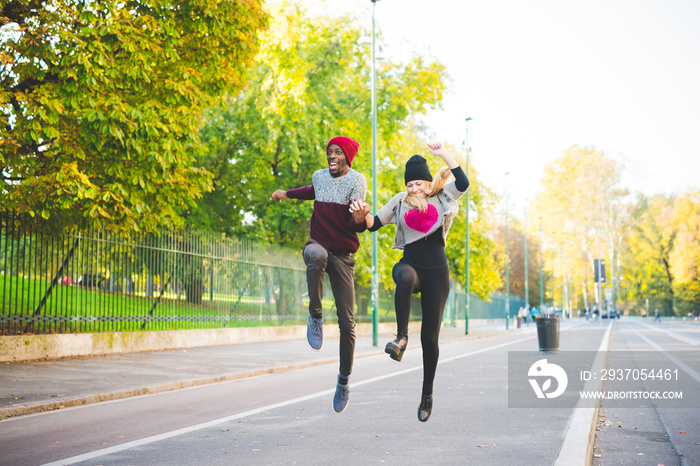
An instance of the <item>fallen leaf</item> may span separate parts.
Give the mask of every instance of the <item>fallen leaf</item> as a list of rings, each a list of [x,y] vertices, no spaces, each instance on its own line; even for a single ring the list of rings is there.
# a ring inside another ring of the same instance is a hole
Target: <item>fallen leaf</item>
[[[477,445],[477,447],[482,448],[487,448],[487,445]]]
[[[686,434],[686,432],[685,431],[681,431],[678,433],[682,434]]]

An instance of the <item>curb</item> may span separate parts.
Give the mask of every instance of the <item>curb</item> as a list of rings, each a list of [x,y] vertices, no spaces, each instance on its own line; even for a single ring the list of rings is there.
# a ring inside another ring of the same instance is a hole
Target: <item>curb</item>
[[[336,363],[340,360],[336,358],[305,363],[282,366],[226,375],[181,381],[151,386],[92,395],[81,396],[62,400],[58,402],[42,403],[34,405],[0,409],[0,420],[15,417],[96,403],[152,394],[180,389],[187,388],[264,375]],[[375,354],[366,354],[355,357],[357,358],[369,356]]]
[[[577,465],[588,466],[592,465],[595,437],[600,407],[600,400],[598,400],[594,408],[581,408],[575,407],[573,415],[562,445],[553,466],[566,466]],[[612,322],[610,322],[607,329],[600,346],[598,350],[601,354],[602,360],[600,364],[604,365],[607,358],[607,353],[609,349],[612,332]],[[598,389],[602,384],[602,380],[598,382]]]
[[[235,345],[270,341],[299,340],[306,338],[306,324],[293,326],[261,327],[248,327],[217,329],[165,330],[159,331],[87,333],[8,335],[0,335],[0,362],[20,362],[71,357],[87,357],[126,353],[183,349],[212,346]],[[357,336],[372,335],[372,324],[361,323],[356,325]],[[390,333],[396,326],[392,323],[381,323],[378,327],[379,333]],[[326,327],[326,337],[339,338],[339,331],[336,325]]]

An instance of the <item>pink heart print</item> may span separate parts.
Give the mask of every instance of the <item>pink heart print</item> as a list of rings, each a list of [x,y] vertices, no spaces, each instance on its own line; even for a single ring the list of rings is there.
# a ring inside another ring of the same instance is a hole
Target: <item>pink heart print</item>
[[[426,212],[422,212],[417,209],[409,209],[404,216],[404,219],[407,226],[413,230],[418,231],[426,234],[438,220],[438,211],[433,205],[429,204]]]

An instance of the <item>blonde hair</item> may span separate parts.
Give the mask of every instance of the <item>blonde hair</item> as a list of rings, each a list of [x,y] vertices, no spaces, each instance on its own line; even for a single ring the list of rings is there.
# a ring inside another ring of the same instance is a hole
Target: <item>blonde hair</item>
[[[426,181],[427,185],[425,192],[426,198],[416,196],[407,192],[407,193],[403,201],[404,205],[410,208],[414,208],[423,212],[427,211],[428,206],[427,197],[437,196],[443,189],[448,180],[452,174],[451,170],[447,167],[442,167],[436,175],[433,182]]]

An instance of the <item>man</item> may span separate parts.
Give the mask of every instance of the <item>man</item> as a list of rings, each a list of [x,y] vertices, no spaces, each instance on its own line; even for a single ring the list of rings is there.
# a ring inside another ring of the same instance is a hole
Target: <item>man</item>
[[[368,189],[365,177],[350,167],[360,145],[349,137],[333,137],[328,143],[326,152],[328,168],[319,170],[313,174],[311,185],[285,191],[277,189],[272,195],[271,200],[293,199],[314,200],[314,208],[310,223],[310,238],[303,250],[303,256],[307,269],[307,280],[309,299],[309,314],[307,328],[307,342],[314,351],[320,351],[323,341],[323,323],[322,302],[324,273],[328,274],[335,300],[340,331],[340,369],[333,403],[335,412],[341,413],[346,409],[349,399],[348,379],[352,369],[355,343],[354,292],[354,263],[353,255],[359,247],[358,233],[367,229],[364,223],[356,224],[349,210],[350,201],[358,199],[364,201]]]

